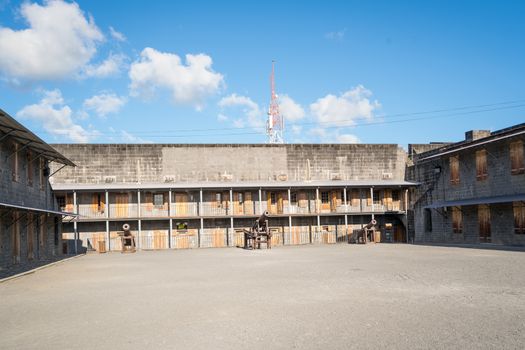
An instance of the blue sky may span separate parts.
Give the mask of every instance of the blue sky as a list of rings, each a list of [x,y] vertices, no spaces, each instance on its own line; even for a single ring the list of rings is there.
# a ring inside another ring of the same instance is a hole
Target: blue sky
[[[459,141],[469,129],[498,129],[525,122],[525,97],[523,86],[525,75],[525,3],[518,1],[349,1],[289,2],[203,1],[181,2],[155,1],[64,1],[25,2],[0,0],[0,107],[51,143],[73,142],[238,143],[262,143],[266,141],[264,127],[270,96],[269,82],[272,60],[276,60],[276,87],[285,121],[285,141],[308,143],[356,142],[369,143],[427,143],[431,141]]]

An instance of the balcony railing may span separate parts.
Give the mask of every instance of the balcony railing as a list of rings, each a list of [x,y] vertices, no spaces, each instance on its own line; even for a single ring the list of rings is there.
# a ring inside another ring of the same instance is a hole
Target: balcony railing
[[[141,217],[168,217],[169,213],[168,209],[163,206],[158,207],[151,204],[141,204]]]
[[[171,214],[172,216],[181,217],[190,217],[197,216],[198,214],[198,203],[194,202],[190,202],[188,203],[172,203],[172,207]]]
[[[134,203],[130,204],[110,204],[110,217],[113,218],[122,218],[137,217],[138,215],[138,205]]]
[[[92,205],[79,205],[78,208],[79,219],[84,219],[101,218],[105,218],[106,214],[105,209],[101,209],[95,208],[94,209]]]
[[[200,215],[203,216],[224,216],[228,215],[228,207],[223,205],[219,205],[215,203],[214,203],[205,202],[201,204],[201,210]]]

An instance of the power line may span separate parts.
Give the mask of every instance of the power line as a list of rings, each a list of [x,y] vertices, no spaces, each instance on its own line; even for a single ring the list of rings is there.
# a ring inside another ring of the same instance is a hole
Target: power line
[[[525,107],[525,104],[515,104],[519,102],[525,102],[525,100],[518,100],[488,104],[458,107],[428,111],[402,113],[379,116],[378,117],[383,119],[396,118],[403,116],[409,116],[424,115],[438,113],[437,115],[433,115],[421,117],[392,120],[384,120],[356,123],[351,119],[346,119],[337,121],[323,122],[305,122],[292,124],[299,126],[325,124],[324,129],[344,128],[349,127],[356,128],[377,125],[382,125],[411,122],[416,121],[472,115],[473,114]],[[164,138],[181,138],[209,136],[231,136],[254,135],[261,135],[265,134],[265,127],[243,127],[241,128],[229,127],[227,128],[210,128],[169,130],[140,132],[126,131],[134,136]],[[117,132],[109,133],[93,132],[91,136],[120,136]],[[240,132],[223,133],[205,133],[216,131],[226,131],[229,130],[235,130]],[[468,111],[449,114],[439,114],[440,113],[458,111],[466,110]],[[42,131],[42,133],[50,135],[48,131]],[[240,130],[259,130],[250,132]],[[493,108],[480,108],[481,107],[495,107]],[[478,108],[474,110],[467,109]]]

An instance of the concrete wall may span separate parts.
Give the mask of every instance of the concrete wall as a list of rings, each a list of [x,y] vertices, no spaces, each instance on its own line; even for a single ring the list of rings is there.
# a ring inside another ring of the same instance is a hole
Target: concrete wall
[[[379,180],[385,178],[401,180],[405,177],[406,152],[396,145],[382,144],[367,145],[363,144],[292,144],[288,145],[236,144],[201,145],[197,144],[141,144],[120,145],[108,144],[55,144],[55,148],[78,165],[76,168],[67,168],[53,176],[52,183],[89,183],[93,184],[109,182],[122,183],[154,183],[196,181],[247,181],[346,180]]]
[[[432,220],[432,232],[425,230],[424,206],[435,202],[507,195],[521,194],[525,193],[525,174],[512,175],[510,160],[510,143],[520,139],[525,140],[522,135],[514,138],[490,143],[454,153],[459,155],[459,184],[451,184],[450,175],[449,154],[432,160],[420,162],[407,169],[407,180],[419,181],[422,185],[412,191],[411,196],[411,203],[414,207],[414,218],[415,240],[421,242],[436,242],[479,243],[479,230],[477,206],[465,206],[461,207],[463,218],[463,233],[452,233],[452,215],[451,210],[432,209],[430,213]],[[525,235],[514,235],[514,221],[512,203],[490,204],[490,211],[492,243],[525,245]],[[483,148],[487,150],[487,156],[488,178],[482,181],[476,180],[476,151]],[[440,173],[435,172],[436,167],[442,168]]]

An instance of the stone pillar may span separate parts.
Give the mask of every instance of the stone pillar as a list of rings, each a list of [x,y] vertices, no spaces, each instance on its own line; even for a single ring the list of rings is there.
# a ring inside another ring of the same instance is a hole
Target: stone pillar
[[[77,224],[77,219],[75,218],[73,222],[74,228],[74,246],[75,244],[74,251],[76,255],[78,252],[78,242],[79,238]],[[77,196],[76,190],[75,192],[74,190],[73,195],[74,213],[78,214],[79,210],[78,211]]]

